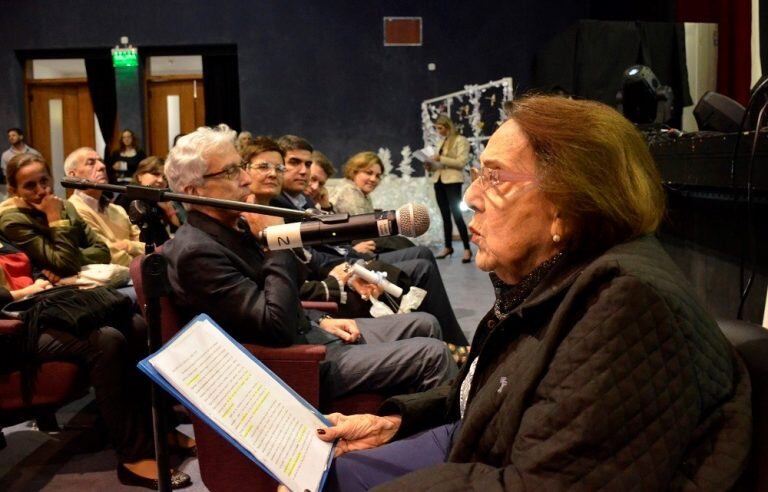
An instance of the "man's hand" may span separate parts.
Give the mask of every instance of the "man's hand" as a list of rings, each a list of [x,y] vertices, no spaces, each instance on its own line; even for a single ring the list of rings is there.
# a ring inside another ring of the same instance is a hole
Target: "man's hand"
[[[327,332],[336,336],[346,343],[354,343],[358,341],[360,337],[360,332],[354,320],[348,319],[343,319],[325,318],[319,324],[320,328]]]
[[[279,225],[284,224],[284,219],[280,217],[259,214],[251,213],[243,213],[242,215],[248,223],[252,234],[256,234],[269,226]]]
[[[337,457],[348,452],[374,448],[382,445],[390,441],[398,431],[402,420],[401,416],[395,415],[381,417],[369,414],[361,414],[348,416],[338,413],[334,413],[327,416],[333,425],[332,427],[317,429],[317,435],[322,441],[331,442],[339,438],[335,451]]]
[[[38,204],[29,204],[34,208],[44,213],[46,216],[49,223],[60,220],[62,217],[61,213],[63,209],[63,201],[58,197],[52,194],[51,194],[44,197],[42,201]]]
[[[358,243],[353,246],[353,249],[359,253],[374,253],[376,249],[375,241],[369,240]]]
[[[345,285],[351,273],[350,266],[346,262],[342,262],[334,267],[329,273],[328,276],[334,277],[338,282],[341,288]]]
[[[348,285],[355,291],[365,300],[367,300],[372,297],[377,298],[382,294],[383,288],[376,284],[369,283],[357,276],[354,276],[349,280]]]

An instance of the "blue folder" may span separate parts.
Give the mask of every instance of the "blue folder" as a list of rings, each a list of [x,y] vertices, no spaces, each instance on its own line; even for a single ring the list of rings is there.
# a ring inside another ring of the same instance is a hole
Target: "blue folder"
[[[150,377],[153,381],[164,389],[183,405],[197,416],[278,482],[281,480],[276,476],[250,452],[213,421],[195,405],[173,387],[148,361],[167,348],[171,343],[191,326],[197,322],[207,320],[231,342],[275,380],[292,394],[296,400],[306,407],[322,421],[327,426],[333,425],[322,414],[289,386],[251,353],[235,340],[212,319],[206,314],[200,314],[192,320],[158,351],[142,360],[137,364],[138,368]],[[318,490],[322,490],[328,474],[334,453],[335,443],[329,455],[325,470],[321,479]]]

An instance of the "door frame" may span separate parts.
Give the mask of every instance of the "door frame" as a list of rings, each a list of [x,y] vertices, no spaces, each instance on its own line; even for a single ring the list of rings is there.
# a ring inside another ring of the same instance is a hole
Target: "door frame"
[[[150,84],[154,82],[175,82],[192,81],[198,83],[202,89],[203,79],[203,74],[179,74],[169,75],[149,76],[145,70],[143,85],[143,91],[144,117],[145,139],[144,146],[149,155],[157,155],[154,149],[150,150],[149,145],[151,138],[150,134],[152,130],[150,123],[150,119],[151,113],[149,103],[149,92]],[[172,55],[151,55],[154,56],[174,56]],[[203,98],[205,96],[203,91]]]

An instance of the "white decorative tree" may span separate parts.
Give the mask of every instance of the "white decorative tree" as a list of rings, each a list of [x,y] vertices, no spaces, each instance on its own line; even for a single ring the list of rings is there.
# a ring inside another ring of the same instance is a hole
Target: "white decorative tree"
[[[382,162],[383,166],[383,171],[385,175],[390,175],[393,169],[391,157],[391,151],[387,148],[379,148],[377,155]]]
[[[406,145],[401,151],[402,160],[398,166],[398,169],[401,175],[401,178],[407,181],[411,180],[414,169],[411,165],[412,159],[412,155],[410,147]]]

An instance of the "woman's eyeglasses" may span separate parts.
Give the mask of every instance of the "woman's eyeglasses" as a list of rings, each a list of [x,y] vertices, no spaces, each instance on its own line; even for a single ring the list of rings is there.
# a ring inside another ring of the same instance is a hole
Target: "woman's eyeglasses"
[[[515,173],[507,171],[485,167],[477,168],[472,167],[470,171],[471,182],[473,183],[477,181],[480,185],[482,189],[486,189],[491,186],[496,186],[504,182],[511,182],[513,183],[529,181],[535,181],[536,177],[532,174]]]
[[[247,170],[254,170],[262,174],[265,174],[272,170],[274,170],[277,174],[281,174],[285,172],[285,166],[282,164],[276,164],[265,162],[261,162],[257,163],[249,163],[245,164]]]

